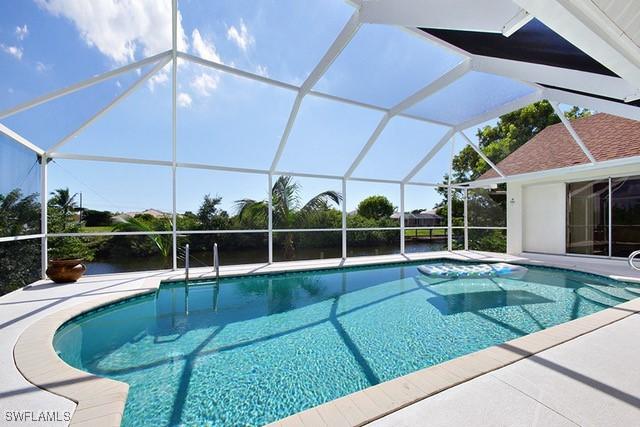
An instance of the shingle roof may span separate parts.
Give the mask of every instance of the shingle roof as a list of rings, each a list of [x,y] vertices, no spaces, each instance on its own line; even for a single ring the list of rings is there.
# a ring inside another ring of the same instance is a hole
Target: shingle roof
[[[497,164],[498,168],[506,175],[520,174],[570,166],[578,164],[588,163],[588,159],[575,142],[563,124],[559,123],[547,127],[526,143]],[[640,121],[636,121],[603,113],[599,113],[591,116],[570,121],[572,126],[597,161],[601,161],[640,155]],[[491,169],[482,175],[479,179],[484,179],[498,177],[496,172]]]

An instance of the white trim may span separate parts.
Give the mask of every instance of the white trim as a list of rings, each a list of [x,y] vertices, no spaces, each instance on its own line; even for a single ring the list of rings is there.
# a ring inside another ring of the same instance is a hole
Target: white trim
[[[453,160],[455,148],[455,133],[452,137],[450,144],[451,146],[449,161],[449,171],[447,179],[447,239],[448,251],[452,251],[453,240],[452,231],[453,231],[452,226],[452,185]]]
[[[44,150],[31,142],[22,136],[0,123],[0,132],[12,140],[20,144],[26,148],[32,151],[41,156],[44,154]]]
[[[172,0],[172,84],[171,82],[172,90],[172,165],[172,269],[177,271],[177,260],[178,256],[177,249],[177,51],[177,13],[178,11],[177,0]]]
[[[425,166],[440,150],[451,138],[455,134],[456,130],[455,128],[451,128],[440,140],[420,161],[409,173],[401,182],[407,183]],[[420,184],[412,183],[415,185],[419,185]],[[424,184],[427,185],[432,185],[430,184]]]
[[[345,178],[350,178],[376,142],[391,119],[411,107],[435,93],[447,87],[466,74],[470,69],[470,61],[465,59],[455,67],[424,87],[398,103],[394,107],[390,108],[380,121],[366,143],[345,173]]]
[[[406,239],[405,232],[405,184],[400,182],[400,219],[399,217],[400,223],[400,253],[405,255],[405,237]]]
[[[285,233],[289,232],[292,233],[315,232],[340,232],[343,230],[340,228],[306,228],[308,229],[302,228],[299,228],[295,229],[274,229],[273,232],[276,233]]]
[[[297,92],[299,89],[297,86],[284,82],[246,71],[216,62],[205,59],[180,51],[177,54],[178,58],[207,67],[215,69],[219,71],[240,77],[245,78],[278,87],[284,89]]]
[[[409,227],[405,227],[405,230],[436,230],[440,229],[445,230],[447,229],[447,226],[445,225],[441,226],[419,226]]]
[[[304,96],[303,92],[299,92],[295,99],[290,112],[285,128],[282,135],[278,146],[270,167],[270,173],[273,173],[277,166],[283,154],[298,113]]]
[[[623,158],[599,161],[595,164],[587,163],[578,165],[519,174],[509,175],[504,178],[492,178],[470,182],[468,188],[485,187],[495,184],[507,182],[525,181],[563,176],[576,172],[605,170],[608,168],[621,166],[640,165],[640,156],[632,156]]]
[[[270,173],[268,173],[268,186],[267,190],[268,198],[268,259],[269,264],[273,263],[273,200],[272,202],[273,175]]]
[[[388,112],[383,115],[378,124],[369,138],[358,154],[345,173],[343,178],[349,179],[355,170],[359,165],[364,158],[375,143],[383,131],[390,120],[391,116]]]
[[[558,104],[554,101],[550,101],[550,105],[551,104],[556,114],[559,118],[573,139],[583,152],[592,164],[596,164],[596,160],[590,151],[586,146],[569,121],[565,116],[563,111],[560,109]]]
[[[459,133],[467,142],[473,149],[496,173],[502,177],[506,177],[501,171],[481,150],[477,145],[470,140],[465,133],[461,131],[457,133]]]
[[[632,85],[620,78],[611,76],[533,63],[478,55],[474,55],[472,61],[474,70],[498,75],[526,82],[534,82],[540,84],[569,89],[622,100],[636,90]]]
[[[352,39],[360,27],[359,14],[358,10],[356,10],[336,38],[327,51],[300,87],[298,93],[291,110],[286,126],[271,164],[269,173],[273,173],[277,167],[288,141],[292,129],[295,123],[303,99],[311,90],[320,79],[342,51]]]
[[[76,129],[62,139],[48,150],[46,152],[52,152],[57,150],[63,146],[79,134],[96,120],[109,111],[117,105],[128,96],[136,90],[157,72],[170,62],[172,58],[168,58],[161,61],[148,72],[145,74],[122,93],[119,95],[108,104],[96,113]]]
[[[0,112],[0,119],[2,119],[66,95],[73,93],[77,91],[94,85],[101,82],[125,73],[132,70],[140,68],[148,64],[156,62],[170,55],[171,51],[169,50],[113,70],[72,85],[55,91],[45,95],[41,96],[9,109]]]
[[[342,248],[342,258],[346,260],[348,252],[347,245],[347,209],[346,205],[347,199],[347,191],[346,178],[343,178],[341,183],[342,185],[342,198],[341,221],[341,230],[342,234],[341,238]]]
[[[463,189],[463,210],[464,232],[464,251],[468,250],[468,228],[469,230],[468,221],[468,189],[464,188],[466,189]]]
[[[514,0],[514,2],[534,15],[549,28],[591,57],[620,76],[628,82],[637,90],[640,86],[640,46],[635,42],[599,7],[595,1],[560,0],[551,1],[547,0]],[[624,8],[623,4],[628,2],[624,2],[619,7]]]
[[[507,230],[507,227],[493,226],[468,226],[468,229],[490,230]],[[461,227],[452,227],[455,228],[463,228]]]
[[[253,229],[249,230],[241,229],[227,229],[223,230],[178,230],[177,233],[179,235],[186,235],[209,234],[267,234],[269,230],[265,229]]]
[[[592,97],[587,95],[577,94],[559,89],[547,88],[543,88],[543,98],[565,104],[576,105],[598,111],[603,112],[638,121],[640,121],[640,107],[637,107],[618,102]]]
[[[135,164],[159,166],[172,166],[172,161],[151,160],[134,158],[129,158],[106,156],[86,155],[82,154],[58,152],[47,153],[48,158],[57,159],[91,161],[122,163]]]
[[[401,227],[397,226],[399,227],[377,227],[357,228],[347,228],[347,232],[362,231],[399,231]]]
[[[0,237],[0,243],[10,242],[17,241],[28,240],[42,238],[46,235],[42,234],[30,234],[28,235],[20,235],[14,236]]]
[[[135,236],[158,235],[170,235],[174,232],[170,231],[133,231],[129,232],[88,232],[66,233],[51,233],[47,234],[47,238],[72,237],[88,237],[111,236]]]
[[[529,14],[526,10],[522,9],[502,27],[502,33],[505,37],[509,37],[519,30],[534,18],[534,15]]]
[[[41,246],[41,278],[46,280],[46,272],[48,265],[48,242],[47,238],[48,230],[48,159],[46,155],[42,155],[40,159],[41,161],[40,167],[41,169],[40,191],[41,213],[41,229],[40,231],[42,235]]]
[[[517,110],[542,99],[542,90],[535,89],[533,92],[520,97],[509,102],[501,105],[491,110],[486,111],[475,116],[457,125],[456,129],[461,131],[478,125],[490,120]]]

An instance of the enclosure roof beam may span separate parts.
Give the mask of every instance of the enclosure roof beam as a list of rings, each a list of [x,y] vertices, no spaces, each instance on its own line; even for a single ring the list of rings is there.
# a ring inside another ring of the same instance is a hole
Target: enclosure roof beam
[[[524,107],[530,104],[542,100],[542,90],[535,90],[534,92],[530,93],[505,104],[503,104],[494,109],[483,112],[457,125],[456,128],[461,131],[480,124],[484,122],[498,117]]]
[[[147,58],[110,71],[66,87],[41,96],[24,103],[0,112],[0,119],[2,119],[58,98],[92,86],[101,82],[123,74],[132,70],[140,68],[146,65],[154,63],[170,56],[172,51],[170,50]]]
[[[4,125],[0,123],[0,133],[6,136],[12,140],[18,143],[32,151],[41,156],[44,154],[44,150],[31,142],[27,139]]]
[[[273,173],[276,169],[284,151],[297,116],[303,99],[321,78],[342,51],[349,43],[355,35],[360,27],[359,11],[356,10],[336,38],[325,54],[300,87],[296,98],[293,105],[285,128],[270,167],[270,172]]]
[[[172,60],[172,56],[169,56],[162,60],[148,72],[141,77],[121,94],[118,96],[103,108],[91,117],[76,129],[66,136],[47,151],[50,152],[56,151],[78,135],[86,128],[117,105],[137,89],[156,73],[159,71]]]
[[[486,155],[475,143],[470,140],[464,132],[460,131],[459,133],[467,142],[473,149],[496,173],[502,177],[506,177],[501,171]]]
[[[205,59],[194,55],[179,51],[177,54],[178,58],[223,72],[267,84],[291,91],[299,91],[299,87],[294,85],[277,80],[257,74],[246,71],[210,60]]]
[[[597,163],[595,158],[590,151],[586,146],[571,124],[569,120],[565,116],[563,111],[559,107],[558,103],[554,101],[550,101],[550,105],[551,104],[556,114],[560,119],[563,124],[573,139],[583,152],[592,164]]]
[[[380,121],[370,137],[348,169],[345,173],[344,178],[350,178],[354,172],[371,149],[390,120],[412,106],[453,83],[467,73],[470,69],[470,61],[465,59],[452,69],[424,87],[403,100],[387,111]]]
[[[412,178],[439,152],[442,148],[442,147],[446,145],[457,130],[453,128],[448,131],[445,134],[440,140],[420,161],[409,173],[402,181],[404,184],[409,183]]]

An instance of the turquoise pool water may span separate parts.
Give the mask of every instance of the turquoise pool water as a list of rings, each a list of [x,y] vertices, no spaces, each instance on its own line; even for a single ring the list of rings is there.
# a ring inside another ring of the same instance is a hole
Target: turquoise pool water
[[[157,293],[139,297],[80,316],[64,325],[55,335],[54,346],[62,358],[72,366],[131,384],[123,424],[128,426],[149,425],[261,425],[389,379],[588,314],[639,296],[639,286],[573,271],[532,267],[522,279],[497,278],[444,280],[428,278],[417,271],[418,262],[392,265],[221,279],[220,284],[205,283],[191,284],[187,294],[183,284],[164,284]]]

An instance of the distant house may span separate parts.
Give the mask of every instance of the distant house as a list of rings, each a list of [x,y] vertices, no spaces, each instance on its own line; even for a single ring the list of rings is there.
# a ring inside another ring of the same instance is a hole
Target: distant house
[[[169,213],[163,212],[156,209],[150,208],[140,212],[129,212],[123,213],[113,216],[112,221],[115,222],[120,222],[124,221],[128,218],[131,218],[140,215],[147,215],[151,216],[155,218],[169,217],[173,216]]]
[[[439,226],[444,224],[445,219],[439,215],[436,214],[434,210],[424,210],[417,213],[405,212],[405,227],[426,227]],[[389,217],[392,219],[400,219],[400,212],[395,212]]]

